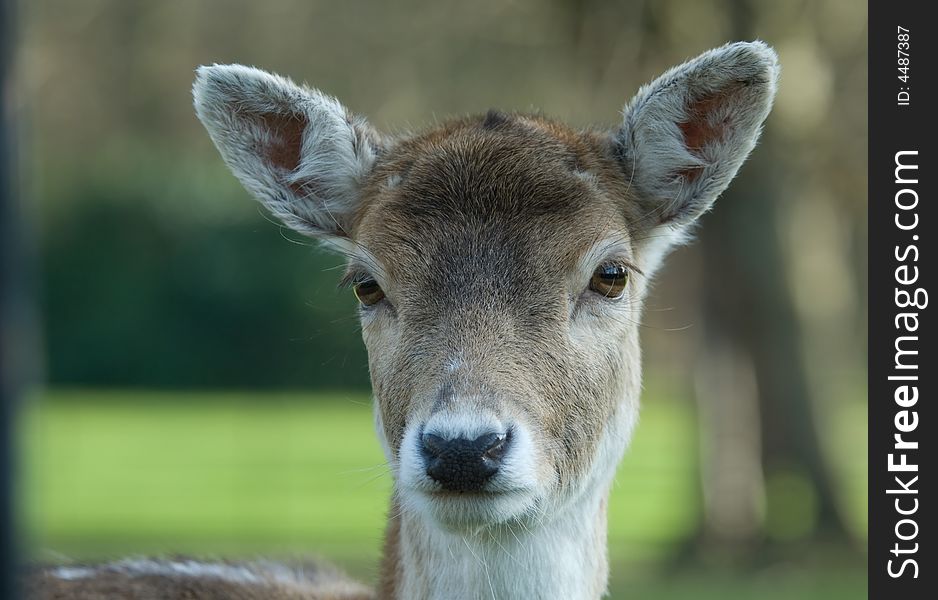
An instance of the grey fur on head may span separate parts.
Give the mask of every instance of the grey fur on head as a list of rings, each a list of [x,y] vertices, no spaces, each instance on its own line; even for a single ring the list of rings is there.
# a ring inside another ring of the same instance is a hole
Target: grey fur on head
[[[193,88],[195,110],[227,164],[243,185],[277,217],[293,229],[314,236],[341,236],[345,234],[346,222],[357,202],[360,186],[374,163],[379,142],[377,135],[365,121],[351,115],[337,100],[318,91],[297,85],[289,79],[241,65],[199,66]]]
[[[757,141],[774,99],[780,67],[775,52],[762,41],[733,43],[714,49],[671,69],[649,84],[644,85],[624,109],[624,122],[616,135],[618,148],[632,179],[632,185],[655,219],[652,226],[665,224],[674,229],[681,229],[707,210],[729,184]]]

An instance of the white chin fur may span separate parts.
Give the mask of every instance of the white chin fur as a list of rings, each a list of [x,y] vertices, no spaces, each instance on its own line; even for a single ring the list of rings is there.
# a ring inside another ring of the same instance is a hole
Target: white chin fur
[[[536,505],[536,496],[531,492],[521,491],[509,493],[465,494],[435,494],[403,488],[399,496],[403,510],[422,519],[428,519],[442,529],[453,531],[468,531],[501,524],[508,524],[526,520],[527,516],[532,516]]]

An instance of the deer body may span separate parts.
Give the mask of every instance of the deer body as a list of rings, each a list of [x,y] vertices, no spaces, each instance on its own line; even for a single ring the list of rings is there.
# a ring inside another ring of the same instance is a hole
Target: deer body
[[[759,42],[726,45],[681,65],[641,90],[625,108],[623,124],[612,130],[577,131],[542,117],[499,113],[452,121],[420,135],[384,137],[328,96],[271,74],[240,66],[200,67],[194,88],[196,111],[228,165],[249,191],[288,226],[323,241],[349,258],[345,280],[357,294],[375,399],[376,429],[395,480],[378,598],[391,600],[509,598],[593,600],[607,590],[606,505],[615,470],[637,421],[641,376],[638,324],[649,280],[667,251],[728,184],[756,142],[774,95],[778,68],[773,51]],[[361,598],[362,588],[316,577],[290,578],[296,597],[269,591],[285,584],[279,568],[252,564],[240,582],[247,591],[264,584],[267,598]],[[137,582],[128,568],[86,567],[70,579],[54,569],[41,571],[40,580],[75,593],[111,578]],[[213,581],[207,568],[159,571],[168,580]],[[233,571],[215,568],[215,580],[231,589]]]

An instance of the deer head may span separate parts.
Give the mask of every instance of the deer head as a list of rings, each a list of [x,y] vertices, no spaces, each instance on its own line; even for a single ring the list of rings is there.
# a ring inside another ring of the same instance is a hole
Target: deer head
[[[498,112],[449,122],[416,135],[383,136],[331,97],[278,76],[243,66],[200,67],[194,87],[196,111],[229,167],[251,193],[287,226],[327,243],[348,257],[345,281],[357,293],[375,400],[377,431],[394,474],[399,507],[429,528],[458,532],[522,522],[532,529],[591,499],[604,498],[637,418],[640,383],[639,325],[643,298],[663,256],[725,189],[755,144],[774,97],[778,68],[774,52],[761,42],[728,44],[673,69],[642,89],[624,108],[622,122],[614,128],[578,131],[542,117]]]

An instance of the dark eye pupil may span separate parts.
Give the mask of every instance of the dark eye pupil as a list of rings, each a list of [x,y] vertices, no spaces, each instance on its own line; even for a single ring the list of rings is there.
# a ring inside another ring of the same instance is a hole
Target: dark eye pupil
[[[590,281],[590,289],[595,292],[609,298],[619,298],[623,293],[628,280],[628,271],[626,267],[619,265],[610,264],[603,265],[596,269]]]
[[[356,297],[362,305],[370,306],[375,304],[384,298],[384,292],[374,279],[368,279],[355,284],[353,289]]]
[[[625,276],[625,271],[624,267],[612,265],[606,265],[608,266],[603,266],[598,269],[596,274],[605,279],[612,280],[622,278]]]

